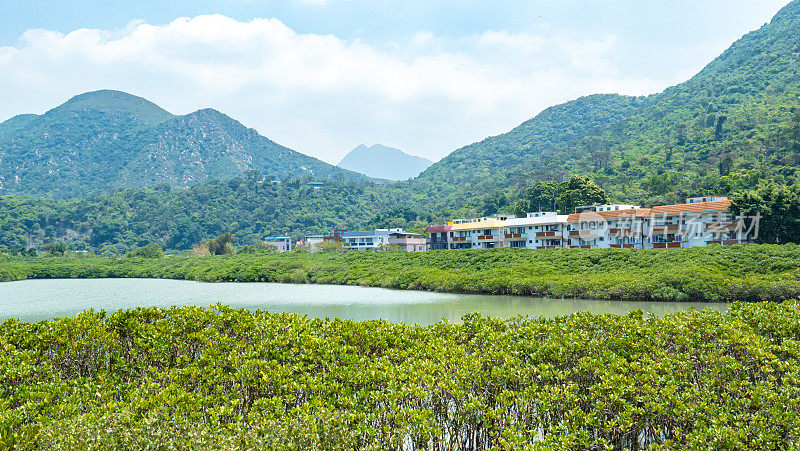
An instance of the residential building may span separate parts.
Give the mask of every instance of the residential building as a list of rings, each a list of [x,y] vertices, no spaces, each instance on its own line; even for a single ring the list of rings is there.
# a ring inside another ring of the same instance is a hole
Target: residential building
[[[710,244],[730,245],[747,241],[748,235],[743,221],[733,217],[728,211],[732,201],[720,196],[705,196],[686,199],[684,204],[655,206],[651,208],[624,208],[628,206],[610,209],[604,205],[602,210],[594,206],[580,207],[568,217],[568,235],[570,247],[597,248],[641,248],[664,249],[704,246]]]
[[[619,206],[619,209],[609,208],[617,206],[603,206],[603,211],[579,208],[567,217],[567,233],[566,237],[570,248],[644,248],[647,243],[646,236],[650,222],[651,209],[626,206]]]
[[[317,245],[324,241],[324,235],[306,235],[302,241],[303,242],[302,246],[307,248],[313,251]]]
[[[481,218],[463,219],[454,220],[450,230],[453,234],[451,240],[453,249],[488,249],[502,247],[503,239],[502,234],[504,221],[516,217],[513,215],[507,215],[499,214]]]
[[[447,224],[443,225],[427,227],[425,231],[429,236],[427,244],[429,250],[447,250],[451,249],[452,226],[452,222],[448,222]]]
[[[728,210],[732,202],[726,198],[718,196],[708,196],[704,198],[714,200],[696,201],[703,198],[690,198],[683,204],[667,205],[653,207],[651,214],[652,218],[649,233],[651,248],[674,248],[704,246],[710,244],[720,244],[724,245],[737,244],[748,240],[744,222],[732,216]]]
[[[273,246],[277,248],[278,252],[287,252],[292,250],[292,239],[287,236],[282,236],[280,237],[267,237],[261,242],[267,246]]]
[[[568,215],[559,215],[555,212],[535,212],[527,214],[525,218],[509,218],[503,222],[503,247],[537,249],[564,247],[566,243],[565,236]]]
[[[341,233],[341,239],[345,247],[349,249],[360,250],[367,250],[376,249],[389,244],[390,234],[396,232],[403,233],[403,230],[399,228],[393,229],[379,229],[368,231],[350,231]]]
[[[575,208],[575,213],[597,212],[612,211],[625,210],[636,209],[641,208],[641,206],[621,204],[612,204],[608,205],[594,205],[580,206]]]
[[[388,241],[390,245],[395,245],[399,246],[400,250],[408,252],[425,252],[427,249],[427,239],[423,236],[419,234],[400,231],[396,232],[390,232]]]

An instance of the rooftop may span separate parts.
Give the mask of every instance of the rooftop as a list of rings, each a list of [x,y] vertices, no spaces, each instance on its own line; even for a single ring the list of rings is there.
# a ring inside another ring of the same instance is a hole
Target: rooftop
[[[657,215],[672,213],[682,213],[706,211],[721,210],[726,210],[732,204],[732,200],[715,200],[717,201],[705,202],[699,202],[679,204],[656,206],[652,208],[652,214]]]
[[[625,209],[605,211],[599,211],[595,212],[589,211],[581,213],[574,213],[569,215],[567,219],[568,222],[584,221],[589,221],[603,219],[628,218],[641,217],[649,217],[651,213],[651,209],[647,208],[637,208],[633,209]]]

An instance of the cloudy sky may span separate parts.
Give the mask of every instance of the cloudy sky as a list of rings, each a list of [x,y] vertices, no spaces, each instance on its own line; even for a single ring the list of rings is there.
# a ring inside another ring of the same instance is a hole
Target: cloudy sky
[[[651,94],[689,78],[735,40],[767,22],[789,0],[403,0],[220,0],[139,0],[135,2],[84,1],[0,0],[0,122],[22,112],[42,113],[81,92],[102,89],[118,89],[148,98],[173,113],[184,114],[207,106],[218,109],[284,145],[335,164],[357,144],[383,143],[435,160],[464,145],[510,129],[549,106],[591,93]]]

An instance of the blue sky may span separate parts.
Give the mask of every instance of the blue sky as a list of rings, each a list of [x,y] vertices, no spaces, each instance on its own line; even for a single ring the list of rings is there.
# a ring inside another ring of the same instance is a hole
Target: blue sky
[[[83,91],[108,88],[124,90],[147,98],[180,115],[205,107],[217,108],[280,143],[334,163],[357,144],[383,143],[436,160],[458,147],[507,130],[553,104],[596,92],[616,92],[632,95],[650,94],[689,78],[736,39],[768,21],[787,0],[634,1],[630,0],[427,1],[325,0],[140,1],[136,2],[0,0],[0,121],[24,112],[40,113]]]

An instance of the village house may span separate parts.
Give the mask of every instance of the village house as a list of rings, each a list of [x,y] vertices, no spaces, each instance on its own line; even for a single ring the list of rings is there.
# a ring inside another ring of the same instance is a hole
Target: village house
[[[274,246],[278,252],[287,252],[292,250],[292,239],[287,236],[282,236],[278,237],[267,237],[261,242],[266,246]]]

